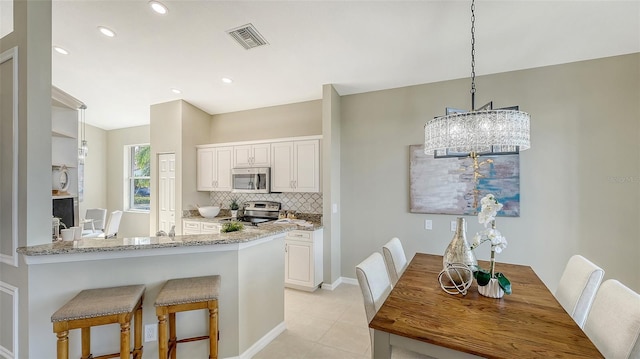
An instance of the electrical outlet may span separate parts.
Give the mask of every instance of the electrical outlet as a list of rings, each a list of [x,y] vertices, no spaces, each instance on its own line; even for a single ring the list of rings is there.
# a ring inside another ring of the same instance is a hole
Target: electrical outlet
[[[452,232],[455,232],[457,228],[457,224],[455,220],[452,220],[450,226]]]
[[[432,220],[426,219],[425,222],[425,230],[432,230]]]
[[[145,325],[145,342],[148,342],[157,341],[157,324],[148,324],[150,325]]]

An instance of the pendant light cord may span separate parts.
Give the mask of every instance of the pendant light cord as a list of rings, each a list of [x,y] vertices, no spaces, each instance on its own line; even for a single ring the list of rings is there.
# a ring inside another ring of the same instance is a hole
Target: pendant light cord
[[[80,150],[82,152],[81,156],[83,161],[87,154],[86,151],[86,120],[85,115],[86,105],[82,104],[79,109],[80,109],[80,119],[81,123],[80,134],[81,137]]]
[[[471,7],[471,81],[471,101],[472,103],[471,110],[475,112],[475,94],[476,90],[475,79],[475,0],[472,0]]]

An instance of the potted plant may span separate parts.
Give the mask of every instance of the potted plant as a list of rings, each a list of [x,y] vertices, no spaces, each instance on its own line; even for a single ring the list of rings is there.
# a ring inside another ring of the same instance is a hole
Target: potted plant
[[[225,233],[237,231],[241,231],[244,227],[245,226],[241,223],[236,221],[230,221],[232,222],[227,222],[222,225],[221,229],[221,233]]]
[[[239,206],[237,202],[237,198],[233,198],[230,205],[231,215],[232,218],[237,218],[237,212],[239,208]]]
[[[481,244],[485,242],[491,242],[490,270],[478,269],[474,274],[478,284],[478,290],[481,295],[494,298],[500,298],[505,294],[511,294],[511,283],[503,274],[495,271],[495,254],[500,253],[507,245],[506,239],[496,228],[495,219],[498,211],[502,209],[503,205],[499,203],[493,194],[487,194],[481,201],[481,210],[478,216],[479,223],[484,224],[485,230],[478,232],[474,238],[474,242],[471,247],[472,250],[476,248]]]

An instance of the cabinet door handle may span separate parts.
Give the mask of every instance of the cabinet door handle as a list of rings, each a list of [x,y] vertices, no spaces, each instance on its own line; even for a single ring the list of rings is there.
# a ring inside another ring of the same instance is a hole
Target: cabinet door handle
[[[288,252],[288,247],[289,246],[285,245],[285,252]]]

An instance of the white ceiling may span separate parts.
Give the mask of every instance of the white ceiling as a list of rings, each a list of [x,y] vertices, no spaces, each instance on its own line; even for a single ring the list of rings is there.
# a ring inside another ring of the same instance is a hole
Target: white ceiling
[[[351,94],[466,77],[470,76],[470,1],[162,1],[170,10],[164,17],[150,10],[147,0],[109,1],[82,0],[70,1],[53,0],[53,44],[68,49],[69,55],[53,54],[53,84],[87,104],[86,122],[106,130],[148,124],[150,105],[182,98],[209,113],[214,114],[320,99],[323,84],[333,84],[341,95]],[[476,4],[476,74],[480,75],[631,53],[640,52],[640,1],[497,1],[479,0]],[[225,31],[252,22],[270,45],[245,51]],[[110,26],[118,35],[108,39],[96,30],[99,25]],[[235,80],[229,86],[220,81],[225,75]],[[171,93],[171,88],[182,89],[182,94]]]

